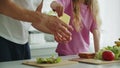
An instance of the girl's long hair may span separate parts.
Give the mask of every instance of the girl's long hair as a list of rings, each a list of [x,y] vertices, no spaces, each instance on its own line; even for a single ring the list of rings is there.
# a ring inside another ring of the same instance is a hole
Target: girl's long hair
[[[81,16],[80,11],[80,4],[83,3],[79,1],[84,1],[84,4],[88,5],[88,6],[92,12],[94,20],[95,20],[99,28],[101,24],[101,22],[99,14],[99,10],[98,1],[96,0],[72,0],[73,4],[73,19],[74,17],[73,22],[74,27],[77,32],[80,31],[81,27],[82,28]]]

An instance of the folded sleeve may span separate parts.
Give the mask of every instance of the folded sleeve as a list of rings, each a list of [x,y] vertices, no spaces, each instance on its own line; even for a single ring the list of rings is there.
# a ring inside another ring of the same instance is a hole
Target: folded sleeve
[[[96,22],[93,18],[92,23],[90,29],[91,32],[94,32],[92,31],[98,28],[98,27]]]

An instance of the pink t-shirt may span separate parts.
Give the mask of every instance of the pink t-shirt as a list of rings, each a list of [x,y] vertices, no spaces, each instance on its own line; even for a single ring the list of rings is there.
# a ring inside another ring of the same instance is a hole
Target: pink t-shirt
[[[81,31],[80,32],[76,32],[75,30],[71,32],[72,34],[72,40],[69,42],[65,44],[63,43],[59,43],[57,47],[56,52],[63,55],[73,55],[77,54],[81,52],[87,52],[89,49],[90,42],[89,41],[89,36],[90,32],[91,32],[95,29],[97,28],[96,22],[94,21],[93,16],[91,13],[91,12],[87,5],[83,4],[79,7],[81,7],[81,11],[80,12],[82,17],[82,21],[83,27]],[[64,6],[64,12],[69,15],[70,15],[71,19],[70,20],[70,24],[69,25],[73,26],[72,23],[73,18],[72,11],[73,7],[72,9],[72,0],[56,0],[59,2]]]

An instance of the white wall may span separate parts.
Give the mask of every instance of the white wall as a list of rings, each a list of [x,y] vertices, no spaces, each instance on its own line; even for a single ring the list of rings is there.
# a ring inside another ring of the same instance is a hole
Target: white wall
[[[101,37],[101,46],[114,45],[114,41],[119,39],[117,38],[120,38],[120,30],[119,32],[120,26],[119,28],[120,22],[120,6],[119,8],[120,4],[120,0],[98,0],[99,2],[100,8],[100,12],[102,20],[102,25],[101,30],[102,28],[101,34],[102,32]]]
[[[120,6],[119,8],[120,4],[120,0],[98,0],[100,9],[100,14],[102,21],[101,30],[101,34],[100,47],[102,48],[109,45],[109,46],[113,46],[114,45],[114,41],[118,40],[119,37],[120,39],[120,29],[119,31],[120,27],[119,28],[120,24]],[[90,51],[94,52],[94,49],[93,40],[91,40],[91,42]],[[92,37],[91,35],[91,39],[93,39]]]

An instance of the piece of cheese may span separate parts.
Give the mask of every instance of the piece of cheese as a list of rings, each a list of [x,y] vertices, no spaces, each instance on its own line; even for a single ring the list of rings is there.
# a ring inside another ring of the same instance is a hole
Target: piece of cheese
[[[69,24],[70,20],[70,16],[65,13],[62,13],[64,14],[60,17],[58,18],[64,22],[64,23]],[[52,11],[51,11],[47,14],[50,15],[57,16],[57,13]]]
[[[70,20],[70,16],[64,13],[63,16],[59,17],[59,19],[60,19],[67,24],[69,24]]]

